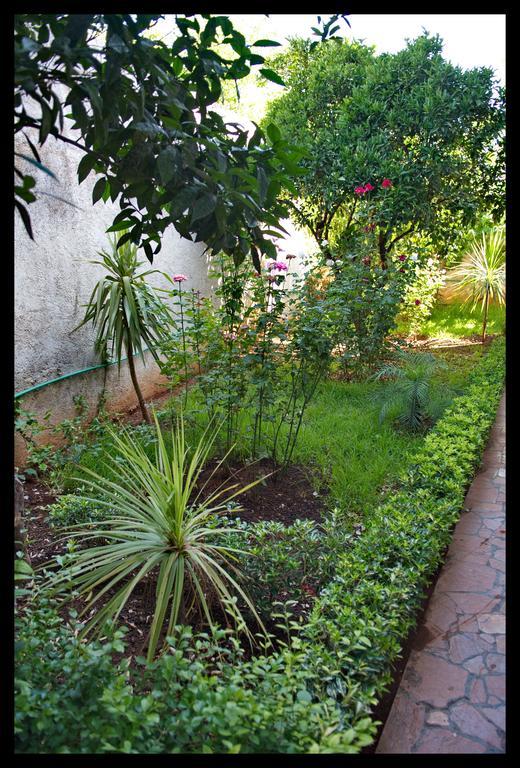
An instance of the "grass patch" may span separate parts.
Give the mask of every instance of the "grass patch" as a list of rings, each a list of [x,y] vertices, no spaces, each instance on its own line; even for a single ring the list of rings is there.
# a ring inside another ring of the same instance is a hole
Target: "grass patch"
[[[395,479],[421,446],[424,437],[395,431],[389,423],[378,424],[379,406],[372,397],[384,383],[369,381],[357,383],[326,379],[320,386],[313,401],[308,408],[293,456],[293,462],[308,468],[309,478],[317,491],[326,495],[328,507],[337,506],[350,516],[354,525],[381,499],[381,493],[391,489]],[[436,383],[461,391],[468,375],[482,355],[482,349],[477,347],[463,352],[452,350],[435,351],[437,355],[448,363],[448,369],[438,371],[434,379]],[[192,445],[198,440],[208,421],[199,390],[195,387],[190,390],[185,412],[186,416],[187,441]],[[116,480],[113,469],[106,464],[106,454],[112,450],[108,436],[101,436],[92,447],[83,454],[80,464],[111,480]],[[69,492],[77,488],[78,465],[69,464],[64,471],[64,489]],[[153,432],[145,424],[135,428],[151,455],[154,449]],[[252,413],[245,411],[239,426],[240,432],[244,437],[252,427]],[[248,461],[243,445],[239,438],[234,458]],[[215,443],[211,456],[222,455],[223,446]],[[163,422],[168,423],[167,410],[163,412]]]
[[[448,304],[439,303],[434,307],[430,316],[421,326],[418,335],[430,338],[446,339],[469,338],[475,335],[480,335],[482,330],[482,313],[478,305],[473,311],[471,303],[465,305],[455,301]],[[491,334],[500,334],[504,332],[505,324],[505,308],[492,304],[489,308],[488,323],[486,333]],[[406,323],[398,319],[396,330],[396,335],[407,335],[408,331]]]

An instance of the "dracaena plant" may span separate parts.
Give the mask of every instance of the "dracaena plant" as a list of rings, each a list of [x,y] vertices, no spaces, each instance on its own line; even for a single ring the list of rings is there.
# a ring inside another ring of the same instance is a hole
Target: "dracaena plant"
[[[449,281],[455,290],[466,295],[465,304],[472,299],[474,308],[480,303],[483,315],[482,336],[482,341],[485,341],[489,304],[494,302],[502,306],[505,304],[505,232],[504,227],[498,227],[490,232],[482,234],[481,238],[475,238],[471,244],[461,263],[450,271]]]
[[[146,281],[146,277],[159,270],[138,271],[142,263],[137,258],[137,247],[128,242],[118,248],[116,238],[111,237],[111,252],[102,251],[98,254],[102,259],[90,262],[105,267],[107,273],[97,283],[87,304],[84,318],[75,330],[90,322],[96,327],[95,349],[102,359],[115,355],[120,368],[123,350],[127,356],[132,381],[143,417],[148,424],[150,419],[138,381],[134,361],[134,354],[142,355],[146,346],[155,360],[159,362],[158,344],[167,334],[172,322],[172,316],[167,307],[150,285]]]
[[[141,443],[127,429],[119,433],[110,429],[113,448],[107,459],[112,470],[116,469],[119,480],[110,481],[86,467],[81,482],[92,495],[79,495],[83,499],[94,501],[107,509],[111,515],[102,523],[86,526],[70,526],[64,536],[73,535],[78,545],[92,543],[101,539],[103,543],[86,546],[75,553],[69,564],[50,576],[48,585],[54,594],[72,590],[87,598],[84,614],[95,605],[98,609],[86,625],[83,632],[102,631],[108,620],[116,621],[137,585],[156,576],[154,615],[148,640],[148,660],[154,657],[167,622],[166,636],[171,635],[175,625],[189,621],[197,613],[213,626],[214,607],[218,604],[237,629],[252,637],[238,603],[245,604],[262,629],[263,625],[250,599],[240,584],[241,573],[234,563],[243,551],[226,544],[225,538],[230,529],[216,524],[218,515],[227,509],[228,503],[261,480],[245,485],[221,483],[213,492],[205,494],[206,485],[225,459],[220,461],[204,484],[198,482],[219,429],[210,424],[194,449],[190,451],[185,440],[184,423],[180,417],[167,438],[154,414],[156,443],[154,455],[150,457]],[[99,608],[99,601],[105,596],[110,598]]]

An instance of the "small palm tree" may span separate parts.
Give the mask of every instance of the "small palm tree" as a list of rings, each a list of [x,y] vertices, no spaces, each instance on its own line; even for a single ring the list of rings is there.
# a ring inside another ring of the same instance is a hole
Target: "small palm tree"
[[[437,416],[447,402],[448,394],[446,390],[442,396],[432,390],[432,377],[439,368],[447,366],[430,353],[418,352],[407,352],[399,349],[395,354],[395,363],[386,364],[372,377],[376,380],[389,379],[383,389],[374,396],[382,404],[379,419],[380,423],[391,414],[403,428],[413,432],[419,432],[425,429]]]
[[[84,319],[74,331],[91,321],[96,328],[95,349],[103,360],[116,355],[119,369],[122,361],[123,349],[126,353],[132,381],[143,417],[147,423],[151,423],[135,371],[134,354],[143,354],[143,344],[147,346],[156,361],[160,361],[156,345],[165,337],[171,322],[171,313],[152,288],[146,283],[145,277],[159,270],[149,270],[140,273],[136,272],[142,264],[137,258],[137,247],[127,241],[118,250],[115,236],[111,241],[111,253],[100,251],[101,260],[94,260],[90,262],[105,267],[108,273],[96,284],[86,308]]]
[[[469,250],[460,264],[452,269],[448,276],[448,280],[455,290],[468,295],[463,303],[473,300],[473,309],[479,302],[483,313],[482,342],[485,340],[488,312],[490,302],[496,302],[500,305],[504,305],[505,301],[505,231],[503,226],[484,234],[479,238],[474,239]]]
[[[64,538],[71,536],[79,543],[105,541],[76,551],[70,563],[50,576],[46,584],[52,594],[58,594],[72,589],[88,599],[83,615],[109,591],[114,593],[86,624],[84,634],[94,629],[101,633],[107,620],[115,621],[139,583],[156,573],[155,609],[148,642],[148,660],[154,657],[168,612],[167,635],[171,634],[174,626],[187,620],[196,606],[212,626],[211,603],[215,599],[236,625],[252,638],[237,603],[237,597],[241,597],[265,633],[263,625],[251,601],[237,581],[242,575],[232,561],[245,552],[230,546],[225,537],[232,529],[216,524],[219,514],[228,511],[229,502],[259,482],[262,478],[245,486],[223,484],[203,498],[204,489],[229,454],[220,461],[202,487],[197,485],[203,468],[218,431],[209,425],[193,452],[186,447],[183,420],[179,419],[167,442],[155,414],[155,456],[149,457],[144,447],[127,428],[121,434],[110,428],[112,449],[108,454],[108,468],[117,472],[118,481],[112,482],[84,466],[87,477],[77,478],[92,494],[78,497],[93,501],[108,510],[111,516],[103,522],[85,528],[80,525],[67,527]]]

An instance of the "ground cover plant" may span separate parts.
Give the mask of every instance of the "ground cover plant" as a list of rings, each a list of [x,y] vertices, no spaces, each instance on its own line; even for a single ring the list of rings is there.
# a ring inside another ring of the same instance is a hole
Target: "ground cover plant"
[[[185,626],[170,638],[170,651],[142,670],[130,673],[127,662],[111,663],[111,656],[125,647],[121,631],[99,643],[81,644],[73,622],[70,631],[45,599],[28,606],[18,617],[20,626],[17,728],[18,750],[156,752],[198,751],[231,752],[358,752],[372,740],[375,730],[369,714],[391,677],[391,663],[398,653],[424,589],[442,554],[462,504],[466,488],[481,455],[503,386],[504,344],[498,339],[474,369],[465,393],[454,400],[402,474],[400,487],[367,515],[363,532],[333,554],[333,577],[317,596],[309,620],[303,623],[290,618],[289,606],[276,611],[279,623],[289,630],[288,644],[277,652],[244,661],[238,648],[225,642],[223,635],[192,634]],[[35,666],[30,660],[38,648],[41,662]]]

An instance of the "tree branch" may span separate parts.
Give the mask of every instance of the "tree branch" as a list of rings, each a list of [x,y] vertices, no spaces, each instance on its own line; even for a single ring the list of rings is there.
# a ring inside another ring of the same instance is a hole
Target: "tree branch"
[[[415,224],[413,223],[410,227],[410,228],[394,238],[389,244],[387,248],[387,254],[391,250],[394,244],[404,237],[412,232],[415,228]]]

